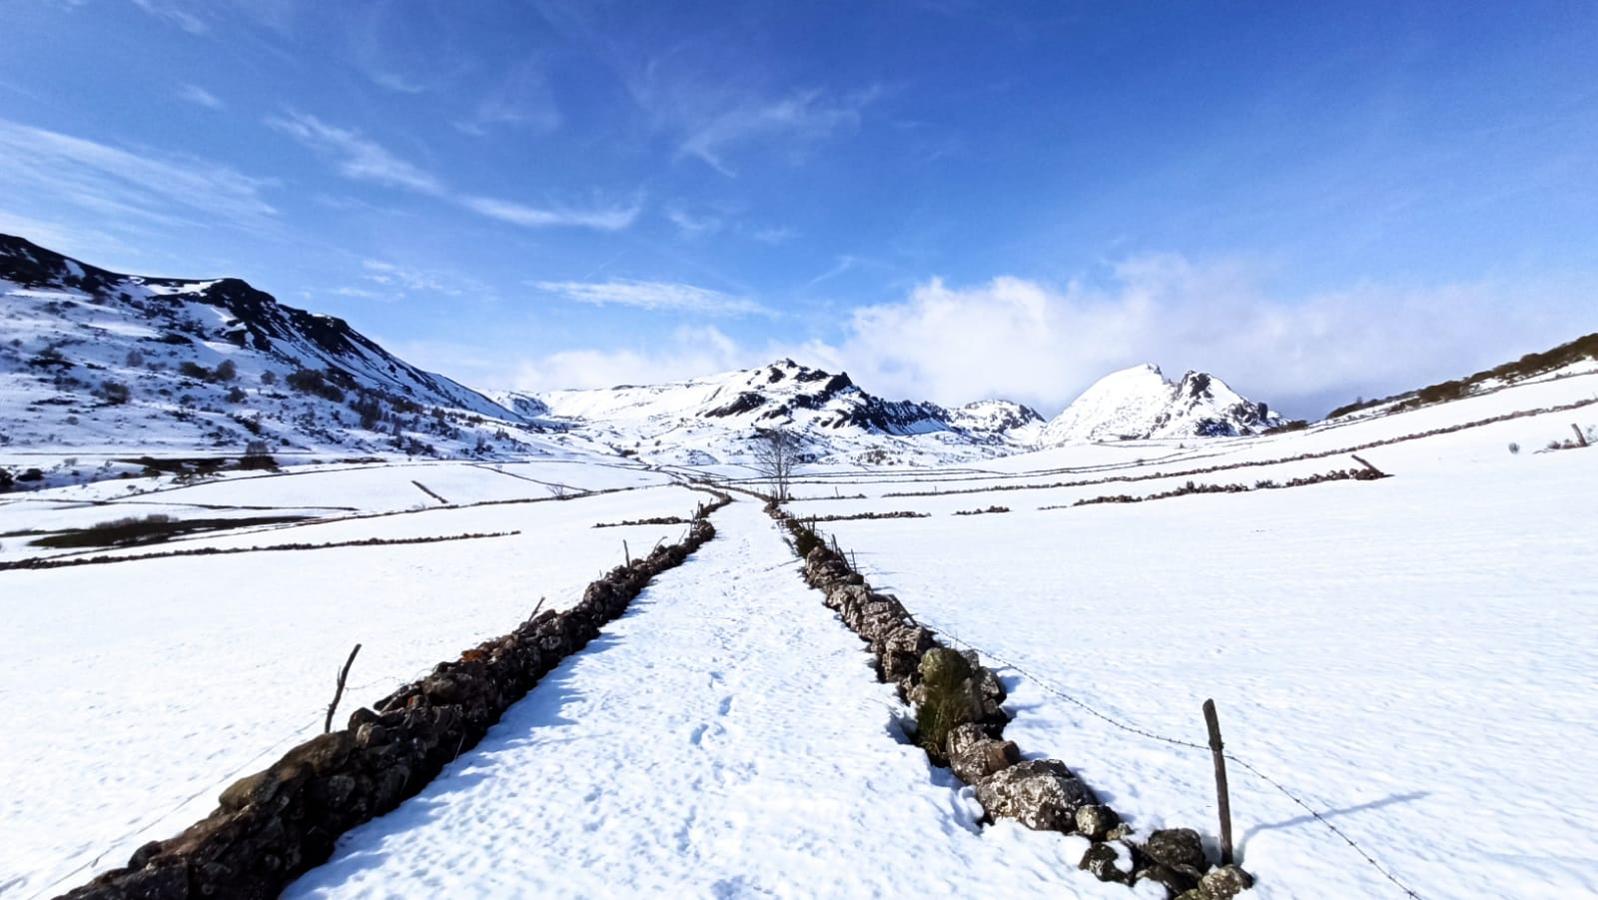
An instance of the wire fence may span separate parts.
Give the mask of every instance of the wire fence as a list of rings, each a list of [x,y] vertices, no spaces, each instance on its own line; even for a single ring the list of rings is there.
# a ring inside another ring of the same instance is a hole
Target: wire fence
[[[87,871],[96,870],[111,853],[125,848],[136,839],[145,836],[152,830],[207,794],[216,794],[245,775],[256,771],[256,767],[292,742],[305,740],[308,733],[314,734],[317,726],[323,722],[326,712],[324,707],[304,724],[245,760],[232,766],[227,774],[206,780],[203,785],[168,808],[142,818],[128,831],[108,841],[99,854],[56,878],[29,896],[36,899],[52,896],[57,889]],[[392,677],[379,677],[346,689],[353,695],[396,683]],[[429,664],[397,684],[407,684],[417,681],[433,669],[435,665]]]
[[[1212,749],[1208,745],[1156,733],[1136,726],[1105,713],[1016,663],[960,638],[918,616],[918,623],[945,639],[974,651],[984,657],[1015,671],[1031,681],[1040,689],[1069,703],[1116,728],[1155,741],[1184,748],[1210,753]],[[1222,754],[1226,759],[1251,773],[1302,808],[1350,847],[1408,897],[1419,899],[1421,895],[1406,884],[1349,835],[1329,820],[1302,798],[1249,762],[1228,752]]]

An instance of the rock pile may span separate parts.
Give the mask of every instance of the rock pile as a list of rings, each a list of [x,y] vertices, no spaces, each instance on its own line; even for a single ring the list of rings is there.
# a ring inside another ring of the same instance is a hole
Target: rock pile
[[[292,879],[328,858],[339,834],[391,810],[421,790],[448,762],[474,746],[509,706],[523,697],[546,673],[597,636],[601,627],[620,615],[653,577],[678,565],[716,534],[707,515],[731,500],[720,494],[715,503],[699,508],[683,542],[659,548],[588,585],[580,602],[566,611],[544,611],[503,637],[487,641],[349,717],[348,728],[324,734],[296,747],[265,770],[241,779],[222,792],[217,811],[173,838],[149,843],[136,851],[125,868],[111,870],[65,896],[74,900],[160,900],[197,897],[274,898]]]
[[[1136,884],[1146,881],[1160,884],[1177,900],[1227,900],[1253,884],[1252,878],[1238,866],[1210,867],[1198,834],[1190,829],[1157,829],[1143,842],[1133,839],[1131,829],[1060,760],[1022,760],[1018,746],[1002,737],[1008,718],[1001,705],[1007,696],[995,674],[981,664],[975,651],[957,651],[942,645],[932,631],[920,625],[895,596],[874,592],[836,546],[829,547],[814,531],[773,504],[766,509],[792,532],[804,560],[803,577],[852,631],[870,644],[879,680],[897,685],[902,698],[916,708],[917,741],[936,765],[946,766],[972,787],[989,819],[1010,818],[1032,829],[1082,835],[1092,843],[1078,866],[1104,881]]]

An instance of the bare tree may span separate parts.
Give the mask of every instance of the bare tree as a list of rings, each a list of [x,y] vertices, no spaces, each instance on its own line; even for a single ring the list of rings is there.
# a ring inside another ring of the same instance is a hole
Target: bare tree
[[[779,502],[788,500],[792,473],[800,458],[801,452],[801,442],[797,435],[790,430],[782,428],[757,429],[754,444],[754,455],[756,468],[760,475],[772,483],[771,496]]]

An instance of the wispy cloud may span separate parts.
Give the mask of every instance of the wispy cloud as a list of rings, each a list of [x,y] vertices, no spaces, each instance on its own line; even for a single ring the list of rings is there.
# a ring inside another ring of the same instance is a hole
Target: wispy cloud
[[[589,208],[562,206],[539,207],[501,198],[457,193],[438,176],[402,158],[360,132],[331,125],[311,115],[292,112],[285,115],[268,117],[267,124],[332,160],[337,171],[346,178],[402,189],[443,200],[485,217],[525,227],[574,227],[616,232],[632,225],[642,210],[643,202],[640,196],[627,204],[602,204]]]
[[[198,36],[207,34],[210,30],[209,24],[184,4],[170,0],[133,0],[134,4],[146,13],[177,27],[190,34]]]
[[[132,230],[153,224],[258,227],[273,221],[277,210],[263,198],[264,190],[275,182],[245,175],[223,165],[188,156],[163,156],[133,151],[0,119],[0,182],[0,200],[14,215],[59,218],[70,211],[91,215],[96,223],[114,223],[106,226]]]
[[[679,206],[674,206],[666,210],[667,219],[683,234],[689,236],[697,236],[716,233],[722,229],[724,222],[721,217],[709,214],[693,214]]]
[[[683,283],[622,280],[611,280],[602,282],[534,282],[531,286],[545,292],[562,296],[570,300],[597,306],[623,306],[654,311],[682,312],[709,315],[732,316],[769,313],[765,308],[749,299]]]
[[[370,72],[368,76],[372,82],[378,86],[397,93],[416,95],[424,93],[428,90],[427,86],[396,72],[383,70]]]
[[[469,196],[460,199],[463,205],[479,214],[510,223],[530,227],[580,227],[603,231],[618,231],[630,227],[642,211],[642,200],[636,200],[628,205],[603,206],[591,209],[540,208],[489,197]]]
[[[270,117],[265,121],[268,125],[293,137],[308,147],[334,159],[337,170],[347,178],[402,188],[433,196],[446,195],[443,183],[433,175],[400,158],[376,142],[355,131],[330,125],[311,115],[291,112],[283,116]]]
[[[783,140],[791,153],[839,134],[853,131],[860,126],[862,111],[881,94],[876,87],[842,96],[834,96],[818,90],[796,91],[779,99],[746,98],[691,125],[679,148],[679,155],[696,157],[728,177],[736,174],[727,158],[741,146],[768,140]]]
[[[479,137],[486,136],[495,128],[521,128],[544,134],[552,132],[562,125],[562,116],[550,89],[541,58],[530,58],[517,63],[478,101],[470,114],[454,122],[454,127],[463,133]]]
[[[784,226],[756,228],[750,235],[754,240],[773,246],[784,244],[798,236],[797,230]]]
[[[395,293],[402,294],[416,293],[457,297],[475,293],[488,294],[489,289],[481,283],[449,273],[432,271],[379,259],[366,259],[362,261],[363,279],[387,289],[391,298]]]
[[[213,110],[221,110],[225,108],[226,104],[211,92],[202,87],[191,83],[182,84],[177,94],[178,98],[187,102]]]

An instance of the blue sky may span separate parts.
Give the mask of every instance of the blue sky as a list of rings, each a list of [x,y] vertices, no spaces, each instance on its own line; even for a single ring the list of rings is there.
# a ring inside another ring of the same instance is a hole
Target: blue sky
[[[1588,3],[1003,3],[927,0],[911,3],[316,3],[299,0],[0,0],[0,228],[113,268],[152,274],[242,276],[287,302],[342,316],[414,361],[479,386],[541,389],[687,376],[787,355],[851,373],[870,390],[952,403],[1003,394],[1053,413],[1100,373],[1148,360],[1175,374],[1202,367],[1295,414],[1472,370],[1598,328],[1598,6]]]

